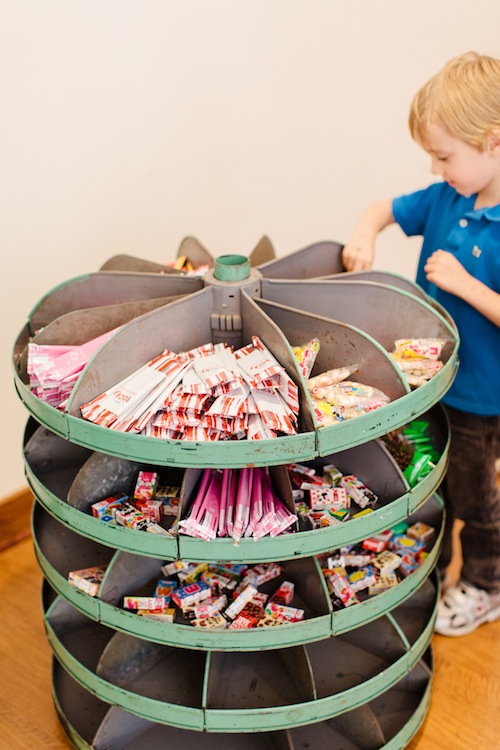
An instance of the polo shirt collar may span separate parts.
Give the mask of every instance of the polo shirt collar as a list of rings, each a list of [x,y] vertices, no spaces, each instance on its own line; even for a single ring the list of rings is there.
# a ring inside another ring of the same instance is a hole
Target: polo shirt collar
[[[494,206],[488,207],[483,207],[479,209],[475,210],[472,207],[468,212],[467,210],[467,214],[470,218],[479,219],[485,218],[490,221],[500,222],[500,204]]]

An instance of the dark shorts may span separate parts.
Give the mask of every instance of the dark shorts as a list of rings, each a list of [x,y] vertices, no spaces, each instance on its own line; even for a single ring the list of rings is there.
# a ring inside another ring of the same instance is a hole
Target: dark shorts
[[[461,538],[463,561],[462,578],[477,587],[492,592],[500,592],[500,498],[495,461],[500,455],[500,416],[486,417],[469,414],[448,407],[447,412],[450,423],[451,435],[448,470],[440,490],[447,508],[447,520],[440,565],[441,570],[449,563],[451,556],[451,529],[456,518],[464,522]]]

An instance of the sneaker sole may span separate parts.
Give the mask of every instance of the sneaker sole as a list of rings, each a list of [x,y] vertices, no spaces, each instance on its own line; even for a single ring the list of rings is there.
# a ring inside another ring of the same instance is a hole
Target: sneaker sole
[[[482,625],[487,623],[496,621],[500,619],[500,607],[490,610],[480,618],[473,621],[473,622],[463,626],[454,628],[445,624],[441,624],[437,620],[435,626],[435,632],[441,635],[450,636],[457,636],[466,635],[472,632]]]

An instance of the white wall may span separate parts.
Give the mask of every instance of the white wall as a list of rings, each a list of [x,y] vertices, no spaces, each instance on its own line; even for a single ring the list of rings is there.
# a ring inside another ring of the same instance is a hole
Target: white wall
[[[471,49],[499,55],[499,0],[421,0],[417,3],[400,0],[183,0],[3,0],[0,34],[0,100],[2,312],[0,385],[2,397],[2,496],[23,487],[21,440],[27,416],[12,386],[11,349],[32,305],[47,291],[63,280],[95,270],[114,253],[123,252],[162,262],[173,259],[183,236],[194,235],[215,255],[230,252],[249,254],[262,234],[270,236],[279,257],[324,238],[345,241],[363,205],[374,199],[423,186],[430,180],[427,159],[411,141],[406,124],[409,103],[415,90],[452,55]],[[380,237],[377,265],[413,277],[419,244],[391,228]]]

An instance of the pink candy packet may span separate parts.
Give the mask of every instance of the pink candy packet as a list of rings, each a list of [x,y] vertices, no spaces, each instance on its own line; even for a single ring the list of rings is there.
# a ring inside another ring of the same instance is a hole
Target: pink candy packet
[[[235,545],[240,543],[241,538],[253,536],[257,539],[267,535],[275,536],[289,529],[297,520],[297,516],[290,511],[274,492],[267,469],[261,468],[246,467],[239,470],[226,469],[222,470],[205,469],[200,480],[200,484],[186,517],[179,521],[179,529],[181,533],[207,540],[219,537],[231,536]]]
[[[76,381],[83,369],[97,350],[117,329],[114,329],[81,345],[72,346],[28,344],[28,352],[27,371],[33,393],[42,400],[59,409],[64,408]]]

